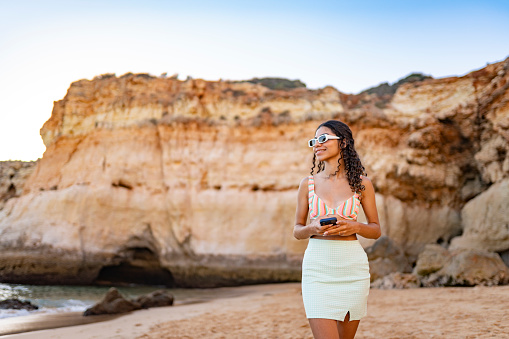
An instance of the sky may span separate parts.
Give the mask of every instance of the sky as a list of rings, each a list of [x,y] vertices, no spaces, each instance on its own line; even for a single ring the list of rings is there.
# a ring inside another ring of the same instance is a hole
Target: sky
[[[463,75],[509,57],[509,0],[461,1],[403,1],[357,0],[315,1],[288,0],[226,1],[182,0],[178,1],[88,0],[42,1],[0,0],[0,160],[35,160],[41,157],[45,149],[38,131],[51,114],[54,101],[61,100],[72,82],[114,72],[118,77],[126,72],[177,75],[183,80],[188,76],[210,80],[238,80],[256,77],[281,77],[301,80],[310,88],[321,88],[330,85],[345,93],[356,93],[384,82],[393,83],[411,73],[420,72],[438,78]]]

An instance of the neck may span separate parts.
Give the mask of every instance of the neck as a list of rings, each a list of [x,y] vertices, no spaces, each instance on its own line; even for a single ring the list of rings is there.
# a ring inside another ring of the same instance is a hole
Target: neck
[[[344,162],[341,158],[340,163],[340,167],[338,172],[336,173],[338,169],[338,161],[339,157],[336,158],[327,160],[324,163],[325,166],[323,172],[326,178],[329,179],[336,179],[346,177]]]

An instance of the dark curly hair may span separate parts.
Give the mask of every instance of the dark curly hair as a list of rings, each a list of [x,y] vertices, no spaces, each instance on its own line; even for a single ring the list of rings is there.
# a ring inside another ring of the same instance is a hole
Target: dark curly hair
[[[338,160],[338,166],[336,172],[331,176],[335,176],[340,170],[340,160],[344,158],[345,169],[348,181],[352,191],[361,194],[365,187],[362,183],[361,175],[367,175],[358,155],[354,147],[354,140],[350,128],[343,122],[335,120],[330,120],[321,124],[317,129],[321,127],[327,127],[337,136],[341,138],[338,141],[340,148],[340,157]],[[310,173],[313,176],[315,167],[317,167],[317,174],[325,169],[325,163],[319,162],[316,166],[316,156],[314,153],[313,158],[313,166]]]

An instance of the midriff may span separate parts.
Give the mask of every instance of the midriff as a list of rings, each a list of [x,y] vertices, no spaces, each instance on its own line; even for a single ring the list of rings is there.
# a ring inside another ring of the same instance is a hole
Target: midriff
[[[352,234],[352,235],[345,236],[337,235],[329,235],[325,236],[319,235],[315,235],[311,236],[311,238],[327,240],[357,240],[357,238],[356,234]],[[317,218],[321,220],[325,218],[335,217],[339,220],[347,220],[349,219],[345,219],[343,216],[336,214],[331,214],[327,215],[322,215]]]
[[[330,240],[357,240],[356,234],[353,234],[348,236],[332,235],[328,235],[326,236],[314,235],[310,237],[315,239]]]

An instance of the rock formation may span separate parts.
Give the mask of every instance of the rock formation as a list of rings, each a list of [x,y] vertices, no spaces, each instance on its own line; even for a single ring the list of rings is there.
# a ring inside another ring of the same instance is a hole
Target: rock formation
[[[1,300],[0,303],[0,309],[15,309],[19,310],[21,309],[29,311],[31,311],[39,309],[38,305],[33,305],[30,301],[26,300],[20,300],[16,298],[12,298],[14,299],[9,299]]]
[[[33,161],[32,162],[14,161],[0,161],[0,211],[5,206],[6,201],[12,198],[21,196],[23,192],[23,188],[26,180],[32,173],[37,162]]]
[[[450,252],[442,246],[435,244],[429,244],[424,247],[424,250],[420,253],[415,266],[414,270],[417,275],[422,276],[426,276],[431,274],[440,270],[450,262],[451,258]]]
[[[507,213],[509,212],[509,179],[504,179],[489,187],[489,189],[469,201],[462,209],[462,218],[464,231],[461,237],[454,238],[451,244],[451,249],[457,248],[486,250],[491,251],[503,251],[509,249],[509,218]]]
[[[401,248],[394,243],[388,236],[381,236],[374,244],[366,249],[369,262],[371,283],[380,278],[395,272],[410,273],[412,270],[407,258]]]
[[[259,84],[153,77],[145,74],[105,75],[72,83],[65,98],[55,103],[52,115],[40,131],[47,149],[25,184],[21,195],[8,199],[0,213],[0,280],[8,282],[48,283],[113,283],[117,280],[184,286],[212,286],[295,280],[300,279],[300,264],[306,242],[292,239],[297,185],[309,172],[312,156],[306,144],[319,123],[327,119],[340,119],[352,127],[358,151],[375,186],[382,229],[404,252],[411,264],[425,245],[431,243],[447,244],[465,230],[465,237],[472,233],[470,224],[462,219],[462,210],[467,203],[485,191],[490,195],[489,187],[502,187],[509,176],[509,63],[508,59],[460,77],[424,80],[401,85],[392,97],[373,94],[346,95],[330,87],[319,89],[272,90]],[[499,252],[509,249],[506,239],[479,239]],[[373,241],[362,241],[367,247]]]
[[[157,307],[172,306],[174,301],[174,295],[165,290],[158,290],[145,295],[140,296],[133,301],[141,306],[140,307],[144,309],[153,307]]]
[[[85,316],[112,314],[118,314],[127,313],[135,310],[146,309],[153,307],[157,307],[172,306],[174,301],[174,295],[165,290],[157,290],[151,293],[144,295],[142,295],[135,299],[129,299],[124,297],[116,288],[113,287],[108,290],[103,299],[91,307],[85,310],[83,314]]]
[[[497,253],[490,252],[479,250],[466,250],[456,250],[449,253],[444,257],[447,259],[442,262],[443,266],[440,269],[429,274],[430,271],[424,272],[421,270],[416,272],[422,286],[428,287],[435,286],[464,286],[485,285],[490,286],[509,283],[509,269],[504,263]],[[427,254],[423,253],[422,257],[426,261]],[[417,262],[421,261],[421,254]],[[425,266],[419,264],[416,266]]]
[[[415,274],[397,272],[393,272],[383,277],[378,279],[371,284],[371,288],[384,289],[400,289],[417,288],[421,286],[420,282]]]

